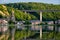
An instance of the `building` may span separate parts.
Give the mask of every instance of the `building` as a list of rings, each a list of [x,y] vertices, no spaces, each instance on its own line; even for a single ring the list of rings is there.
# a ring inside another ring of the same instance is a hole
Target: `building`
[[[36,24],[40,24],[40,21],[38,20],[31,20],[29,21],[32,25],[30,29],[33,30],[40,30],[40,27]]]
[[[31,24],[31,28],[29,29],[34,30],[40,30],[40,26],[36,25],[41,23],[40,20],[31,20],[29,21]],[[55,28],[53,27],[55,26],[51,25],[55,23],[52,21],[43,21],[44,24],[47,23],[48,25],[43,25],[42,28],[44,30],[53,30]],[[20,21],[16,23],[18,24],[17,27],[18,29],[22,29],[26,28],[22,25],[24,25],[24,21]]]
[[[40,26],[39,26],[35,24],[39,24],[42,23],[38,20],[32,20],[30,21],[32,25],[31,30],[40,30]],[[42,26],[43,30],[47,28],[47,30],[53,30],[54,26],[43,26],[45,25]],[[53,24],[53,21],[43,21],[44,24],[45,22],[50,25]]]
[[[39,24],[40,24],[40,21],[38,20],[31,20],[29,21],[32,25]]]
[[[49,26],[50,25],[55,23],[52,21],[45,21],[45,24],[46,22]]]
[[[26,21],[20,21],[18,22],[17,23],[17,29],[24,29],[24,25],[23,27],[24,24],[22,24]]]
[[[60,20],[56,20],[55,23],[58,24],[56,23],[60,24]]]
[[[2,19],[0,19],[0,32],[4,32],[8,30],[8,25],[7,27],[8,22],[6,20]]]

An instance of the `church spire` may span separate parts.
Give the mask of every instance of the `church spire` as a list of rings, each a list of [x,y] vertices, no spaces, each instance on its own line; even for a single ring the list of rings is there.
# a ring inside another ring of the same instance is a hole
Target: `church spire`
[[[12,8],[11,19],[14,23],[15,21],[14,10]]]

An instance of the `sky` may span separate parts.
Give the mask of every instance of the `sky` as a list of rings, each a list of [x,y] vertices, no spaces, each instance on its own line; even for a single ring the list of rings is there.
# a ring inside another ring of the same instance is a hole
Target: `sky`
[[[43,3],[54,4],[60,4],[60,0],[0,0],[0,4],[11,3],[22,2],[36,2]]]

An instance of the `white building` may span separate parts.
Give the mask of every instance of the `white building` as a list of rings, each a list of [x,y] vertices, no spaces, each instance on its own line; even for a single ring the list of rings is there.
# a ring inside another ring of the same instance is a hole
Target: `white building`
[[[20,21],[18,22],[17,23],[17,29],[24,29],[23,23],[26,21]]]

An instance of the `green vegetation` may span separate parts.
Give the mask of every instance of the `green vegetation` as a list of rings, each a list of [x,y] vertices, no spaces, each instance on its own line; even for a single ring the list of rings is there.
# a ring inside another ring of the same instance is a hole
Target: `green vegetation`
[[[5,16],[9,16],[9,14],[6,6],[2,5],[0,5],[0,15]]]
[[[29,30],[28,31],[24,30],[20,31],[22,30],[18,31],[20,30],[16,30],[15,36],[15,40],[20,40],[30,37],[28,36],[33,36],[34,34],[34,32]]]
[[[6,6],[2,5],[0,5],[0,18],[6,18],[8,16],[9,18],[9,14],[7,9]]]
[[[25,13],[19,10],[15,10],[15,14],[16,20],[31,20],[36,19],[36,17],[28,13]]]
[[[20,10],[16,9],[14,9],[15,17],[16,20],[19,21],[25,20],[29,20],[38,19],[36,17],[28,13],[25,13]],[[9,13],[11,14],[12,13],[12,9],[14,8],[9,7],[7,8]]]
[[[20,21],[25,20],[23,21],[30,20],[34,20],[39,19],[39,12],[34,12],[26,13],[21,10],[55,10],[53,9],[57,10],[60,10],[60,5],[47,4],[39,3],[34,3],[28,2],[30,3],[16,3],[8,4],[4,4],[0,5],[0,18],[6,17],[10,17],[12,12],[12,8],[14,11],[14,13],[16,21]],[[25,30],[16,30],[15,35],[16,36],[14,36],[16,40],[22,40],[20,39],[25,38],[25,35],[27,38],[31,37],[35,37],[36,39],[36,37],[39,38],[39,33],[38,35],[35,33],[29,30],[28,31],[29,26],[25,26],[28,28]],[[44,22],[46,20],[53,20],[54,21],[60,19],[60,12],[43,12],[43,18]],[[43,38],[50,38],[48,39],[53,38],[53,36],[54,32],[52,32],[48,34],[42,34],[44,35]],[[10,21],[9,23],[11,24],[10,29],[11,32],[11,29],[15,28],[14,27],[14,25],[13,27],[14,23]],[[59,40],[60,36],[59,37],[60,33],[56,34],[58,35],[54,34],[56,35],[56,39],[57,37]],[[31,24],[28,22],[24,23],[28,25],[28,23]],[[41,24],[43,24],[42,22]],[[35,36],[35,35],[36,35],[37,36]],[[47,37],[47,35],[48,35],[48,36]]]
[[[39,3],[34,3],[30,2],[28,3],[16,3],[6,4],[6,6],[12,7],[19,10],[60,10],[60,5],[47,4]],[[56,20],[60,19],[60,15],[59,17],[60,13],[60,12],[43,12],[43,20]],[[35,16],[39,19],[39,12],[31,12],[29,13]]]
[[[3,6],[2,5],[0,5],[1,7],[0,8],[1,11],[3,11],[5,15],[8,12],[8,14],[11,14],[12,11],[11,11],[11,9],[14,9],[15,12],[15,17],[17,21],[20,21],[20,20],[34,20],[34,19],[39,19],[39,12],[30,12],[30,13],[24,13],[23,11],[20,10],[54,10],[55,9],[55,10],[60,10],[60,5],[53,5],[53,4],[43,4],[43,3],[31,3],[30,1],[29,3],[11,3],[11,4],[3,4]],[[43,20],[45,21],[45,20],[53,20],[54,21],[54,20],[57,20],[60,19],[60,12],[43,12]],[[34,5],[32,6],[32,5]],[[4,5],[5,5],[5,6]],[[5,11],[4,11],[5,10]],[[6,11],[7,11],[7,12]],[[1,12],[0,12],[1,13]],[[6,12],[6,13],[5,12]]]

